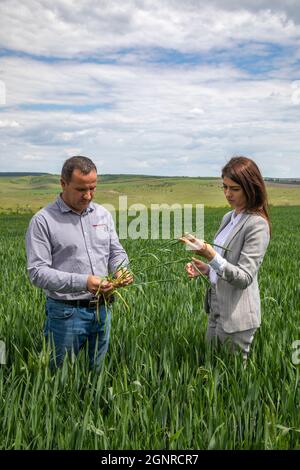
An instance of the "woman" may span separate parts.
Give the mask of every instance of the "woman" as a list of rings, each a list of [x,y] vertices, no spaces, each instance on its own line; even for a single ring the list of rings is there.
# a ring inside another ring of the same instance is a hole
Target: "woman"
[[[191,249],[206,259],[207,263],[194,258],[192,263],[187,264],[186,269],[190,279],[200,275],[199,271],[210,278],[210,286],[206,292],[205,303],[205,311],[209,313],[206,339],[210,342],[218,338],[223,343],[228,342],[232,351],[241,349],[246,361],[254,335],[261,322],[260,309],[260,298],[257,275],[270,240],[270,223],[267,206],[267,196],[264,182],[260,172],[254,161],[245,157],[234,157],[222,169],[223,188],[225,196],[233,210],[225,214],[215,238],[214,243],[228,249],[214,248],[209,244],[190,236],[185,236],[180,239]]]

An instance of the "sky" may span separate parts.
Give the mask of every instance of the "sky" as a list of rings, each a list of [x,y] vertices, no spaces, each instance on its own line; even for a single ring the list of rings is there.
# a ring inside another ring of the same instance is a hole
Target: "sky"
[[[73,155],[87,155],[96,163],[99,175],[115,173],[181,176],[219,176],[222,167],[233,155],[245,155],[255,160],[265,177],[300,177],[300,0],[209,0],[45,0],[0,0],[0,171],[27,171],[59,173],[65,159]]]

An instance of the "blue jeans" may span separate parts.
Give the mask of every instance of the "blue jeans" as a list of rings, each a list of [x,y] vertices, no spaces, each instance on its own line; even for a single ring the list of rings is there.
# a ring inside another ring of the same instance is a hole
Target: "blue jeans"
[[[99,323],[96,316],[96,308],[79,307],[56,301],[47,297],[46,304],[46,319],[44,331],[47,342],[49,341],[51,350],[51,355],[50,364],[51,368],[61,366],[66,354],[70,357],[74,354],[77,355],[81,349],[88,345],[89,364],[91,369],[95,367],[98,371],[108,349],[110,332],[110,309],[103,305],[99,305]]]

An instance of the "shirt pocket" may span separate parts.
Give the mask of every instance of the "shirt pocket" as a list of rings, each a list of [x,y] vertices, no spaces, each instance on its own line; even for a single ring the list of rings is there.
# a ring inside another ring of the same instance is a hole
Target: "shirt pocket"
[[[93,238],[97,245],[106,246],[108,246],[110,236],[109,234],[108,227],[105,225],[100,225],[98,226],[94,226],[93,229]]]

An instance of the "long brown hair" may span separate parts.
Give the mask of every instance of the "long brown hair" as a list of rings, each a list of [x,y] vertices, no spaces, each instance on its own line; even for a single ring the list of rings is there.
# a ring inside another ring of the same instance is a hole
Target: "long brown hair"
[[[267,220],[271,234],[271,225],[268,206],[267,194],[265,184],[263,178],[259,169],[255,162],[249,158],[242,156],[237,156],[230,159],[230,160],[222,169],[222,178],[226,177],[231,179],[242,187],[246,196],[246,208],[249,212],[256,213],[260,215]]]

